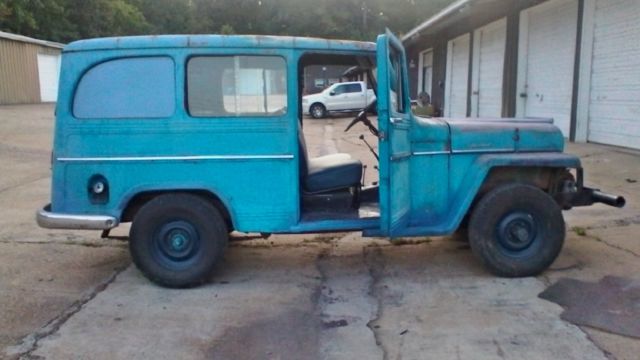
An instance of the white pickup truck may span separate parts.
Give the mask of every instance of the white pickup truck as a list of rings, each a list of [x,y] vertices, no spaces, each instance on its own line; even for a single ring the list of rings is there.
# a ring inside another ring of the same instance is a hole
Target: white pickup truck
[[[367,89],[366,82],[343,82],[341,83],[336,83],[319,93],[304,96],[302,102],[304,111],[308,113],[314,118],[322,118],[328,115],[329,112],[338,112],[361,111],[377,99],[372,89]]]

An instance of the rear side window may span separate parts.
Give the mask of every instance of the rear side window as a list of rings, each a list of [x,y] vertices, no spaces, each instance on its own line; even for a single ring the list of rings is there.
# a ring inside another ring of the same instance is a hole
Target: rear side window
[[[273,116],[286,114],[287,96],[286,63],[282,57],[272,56],[198,56],[190,59],[187,65],[187,91],[188,109],[191,116],[198,117],[257,116]]]
[[[348,84],[347,87],[347,92],[350,93],[356,93],[361,92],[361,85],[356,83],[357,84]]]
[[[354,84],[345,84],[337,86],[334,91],[336,95],[342,94],[345,93],[354,93],[361,92],[361,85],[356,83]]]
[[[73,106],[73,113],[76,118],[88,119],[99,118],[119,119],[132,118],[161,118],[173,115],[175,108],[175,68],[173,60],[168,57],[144,57],[140,58],[126,58],[111,60],[100,64],[90,69],[81,79],[76,90]]]

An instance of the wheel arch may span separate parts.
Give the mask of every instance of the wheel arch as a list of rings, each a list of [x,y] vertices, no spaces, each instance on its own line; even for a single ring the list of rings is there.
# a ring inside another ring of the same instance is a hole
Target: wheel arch
[[[553,192],[557,181],[559,173],[565,172],[567,168],[557,167],[535,166],[496,166],[489,170],[476,195],[476,199],[483,196],[487,193],[499,186],[510,183],[517,183],[529,185],[536,187],[546,192]]]
[[[448,229],[450,233],[466,222],[474,206],[482,196],[498,186],[517,182],[535,186],[547,191],[553,190],[553,181],[557,181],[556,173],[564,173],[568,169],[581,168],[581,162],[576,156],[562,153],[512,153],[508,154],[488,154],[479,156],[471,170],[476,174],[466,178],[460,189],[468,189],[467,192],[459,190],[459,194],[454,195],[455,203],[452,209]]]
[[[324,107],[326,110],[326,106],[322,101],[317,100],[313,102],[312,102],[309,107],[309,109],[315,105],[320,105]]]
[[[172,193],[180,193],[196,195],[206,200],[219,210],[228,228],[229,232],[236,228],[234,221],[234,217],[231,209],[223,199],[211,190],[202,188],[176,188],[172,189],[161,189],[145,190],[136,192],[127,197],[120,208],[122,209],[120,219],[121,222],[131,222],[142,206],[153,199],[160,195]]]

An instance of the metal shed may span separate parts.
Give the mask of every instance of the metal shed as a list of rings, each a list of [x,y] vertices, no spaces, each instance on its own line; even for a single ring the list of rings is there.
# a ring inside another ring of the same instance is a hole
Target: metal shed
[[[15,34],[0,32],[0,105],[7,104],[13,104],[47,102],[55,102],[57,97],[61,52],[63,44],[41,40]]]
[[[409,59],[412,97],[423,91],[431,93],[434,104],[444,116],[459,117],[552,117],[568,139],[576,141],[588,141],[640,149],[640,21],[640,0],[458,0],[402,37]]]

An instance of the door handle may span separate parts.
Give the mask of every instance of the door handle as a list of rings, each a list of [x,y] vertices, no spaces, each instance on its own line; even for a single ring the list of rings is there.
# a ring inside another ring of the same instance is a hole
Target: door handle
[[[402,122],[403,120],[403,118],[397,117],[392,117],[391,116],[390,121],[392,124],[396,124]]]

